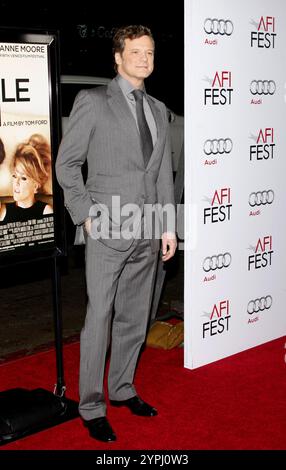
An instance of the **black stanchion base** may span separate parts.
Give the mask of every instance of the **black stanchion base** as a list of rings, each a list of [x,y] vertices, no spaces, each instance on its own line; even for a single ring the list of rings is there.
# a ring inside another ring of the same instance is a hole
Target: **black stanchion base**
[[[79,416],[78,411],[78,403],[65,397],[60,397],[55,395],[51,392],[41,388],[30,390],[19,388],[15,388],[0,393],[0,445],[4,445],[16,440],[60,424]]]

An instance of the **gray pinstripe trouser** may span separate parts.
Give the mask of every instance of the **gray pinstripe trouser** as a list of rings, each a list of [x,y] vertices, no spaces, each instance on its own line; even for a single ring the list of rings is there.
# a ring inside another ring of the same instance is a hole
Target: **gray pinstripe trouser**
[[[86,244],[86,278],[88,298],[87,312],[84,326],[81,332],[80,367],[80,396],[79,413],[85,421],[106,415],[106,406],[104,397],[103,384],[106,356],[111,337],[111,352],[108,379],[108,388],[109,398],[113,400],[124,400],[133,397],[136,393],[133,382],[136,365],[140,349],[145,339],[154,284],[158,254],[151,251],[150,241],[142,239],[135,240],[127,251],[118,251],[106,246],[101,242],[87,237]]]

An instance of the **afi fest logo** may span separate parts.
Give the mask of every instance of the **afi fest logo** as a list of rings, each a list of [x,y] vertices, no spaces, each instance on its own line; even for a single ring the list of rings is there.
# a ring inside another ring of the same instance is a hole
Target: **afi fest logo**
[[[214,45],[214,46],[218,44],[218,38],[223,37],[228,37],[232,35],[234,28],[233,22],[229,19],[210,18],[206,18],[204,22],[204,31],[209,37],[206,38],[204,43],[207,45]]]
[[[232,73],[229,71],[217,71],[212,79],[205,77],[204,81],[206,81],[210,84],[211,88],[204,88],[204,105],[210,104],[215,106],[218,105],[232,105],[232,95],[233,91],[232,84]]]
[[[253,323],[258,321],[259,319],[259,315],[261,312],[265,312],[271,308],[273,301],[273,299],[271,295],[267,295],[259,298],[253,299],[251,299],[248,303],[247,308],[247,312],[249,316],[248,323]]]
[[[0,103],[13,102],[23,102],[30,101],[30,98],[26,95],[29,90],[26,85],[30,80],[26,78],[17,78],[9,83],[5,78],[1,78]],[[0,126],[2,125],[2,121],[1,116],[2,107],[0,104]]]
[[[269,266],[271,266],[272,262],[272,256],[274,252],[272,248],[272,236],[268,235],[258,239],[256,246],[250,246],[249,249],[255,253],[248,257],[248,271],[255,270]]]
[[[213,305],[211,313],[206,312],[202,315],[208,318],[208,321],[203,323],[202,327],[203,339],[227,332],[229,329],[229,319],[231,318],[230,309],[230,303],[228,299],[227,300],[223,300]]]
[[[251,47],[263,48],[270,49],[268,48],[275,49],[275,41],[277,35],[275,31],[275,17],[269,16],[261,16],[258,22],[252,19],[249,23],[254,26],[255,30],[251,32]]]
[[[260,129],[257,137],[253,134],[250,134],[250,139],[256,143],[251,145],[250,146],[250,162],[256,162],[268,160],[273,160],[274,156],[274,150],[275,146],[274,137],[274,128],[270,128]]]
[[[220,138],[216,139],[209,139],[205,141],[203,149],[205,154],[208,158],[204,161],[204,165],[216,165],[218,161],[217,158],[223,155],[227,155],[230,154],[233,148],[233,143],[232,139],[228,138]]]
[[[204,208],[204,224],[211,223],[224,222],[231,219],[231,210],[232,206],[231,201],[231,188],[220,188],[222,189],[215,190],[214,194],[212,198],[205,197],[205,200],[210,203],[210,207]]]

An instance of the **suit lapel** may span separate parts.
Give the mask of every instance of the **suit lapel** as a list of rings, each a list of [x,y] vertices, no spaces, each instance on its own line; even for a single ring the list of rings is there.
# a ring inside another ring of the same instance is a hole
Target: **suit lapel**
[[[140,136],[137,128],[136,123],[127,103],[125,98],[116,80],[115,79],[110,82],[107,88],[107,97],[108,103],[112,111],[115,115],[119,124],[122,128],[123,135],[126,134],[126,140],[130,144],[134,146],[136,151],[134,156],[133,152],[129,152],[130,157],[135,158],[138,164],[138,154],[139,156],[139,160],[144,167],[144,161],[140,143]]]
[[[155,160],[162,145],[164,132],[163,133],[164,128],[164,124],[162,115],[161,111],[155,102],[152,98],[148,96],[148,103],[151,109],[156,124],[157,130],[157,140],[155,145],[151,156],[147,166],[147,169],[151,166],[153,161]]]
[[[125,134],[129,141],[134,147],[137,153],[130,152],[129,154],[131,158],[135,158],[138,164],[138,154],[141,165],[145,168],[144,160],[140,142],[140,136],[135,121],[124,96],[116,80],[114,78],[107,87],[107,97],[108,103],[112,111],[115,115],[119,124],[122,128],[123,135]],[[152,97],[148,96],[148,103],[151,109],[157,128],[157,140],[146,169],[148,169],[156,158],[163,142],[164,134],[164,124],[162,114],[160,109]]]

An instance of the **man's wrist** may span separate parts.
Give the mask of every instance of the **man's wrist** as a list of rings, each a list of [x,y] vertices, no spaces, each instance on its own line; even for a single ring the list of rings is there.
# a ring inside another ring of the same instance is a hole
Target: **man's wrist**
[[[164,232],[162,235],[162,237],[170,239],[176,239],[177,237],[175,232]]]

